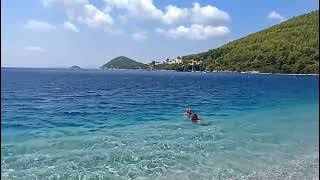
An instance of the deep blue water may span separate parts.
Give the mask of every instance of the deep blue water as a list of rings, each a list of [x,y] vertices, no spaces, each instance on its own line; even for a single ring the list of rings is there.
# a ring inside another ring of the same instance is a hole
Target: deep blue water
[[[120,71],[47,69],[1,68],[1,169],[2,179],[168,179],[287,179],[291,178],[304,179],[318,178],[319,152],[319,76],[275,75],[224,73],[189,73],[167,72]],[[187,107],[191,107],[203,119],[198,123],[192,123],[183,113]]]

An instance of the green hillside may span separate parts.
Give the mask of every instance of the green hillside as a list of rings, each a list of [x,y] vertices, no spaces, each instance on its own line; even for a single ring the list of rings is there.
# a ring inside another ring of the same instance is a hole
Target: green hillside
[[[183,61],[183,64],[177,65],[172,65],[166,68],[179,70],[183,69],[186,70],[191,69],[186,64],[193,61],[204,61],[201,65],[194,67],[197,70],[219,70],[242,71],[254,71],[277,73],[319,73],[319,10],[290,19],[282,23],[240,39],[236,40],[216,49],[212,49],[206,52],[182,57]]]
[[[107,68],[124,69],[135,69],[144,68],[145,65],[142,63],[137,62],[127,57],[123,56],[119,56],[111,60],[99,68],[105,69]]]

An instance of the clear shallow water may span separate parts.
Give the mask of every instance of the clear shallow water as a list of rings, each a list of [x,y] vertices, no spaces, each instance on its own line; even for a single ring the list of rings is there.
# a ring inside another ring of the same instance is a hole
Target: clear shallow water
[[[13,69],[1,69],[1,110],[2,114],[1,129],[1,163],[2,179],[175,179],[318,179],[319,155],[319,110],[319,76],[264,75],[220,73],[195,73],[120,71],[44,69]],[[193,123],[181,113],[189,106],[203,119],[200,123]]]

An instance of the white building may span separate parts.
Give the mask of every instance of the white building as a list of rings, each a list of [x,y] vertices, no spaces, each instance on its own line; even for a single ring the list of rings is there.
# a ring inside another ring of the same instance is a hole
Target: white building
[[[178,64],[182,63],[182,60],[180,59],[175,58],[177,59],[172,59],[167,62],[169,64]]]
[[[191,61],[193,62],[187,64],[191,65],[199,65],[203,63],[203,61]]]

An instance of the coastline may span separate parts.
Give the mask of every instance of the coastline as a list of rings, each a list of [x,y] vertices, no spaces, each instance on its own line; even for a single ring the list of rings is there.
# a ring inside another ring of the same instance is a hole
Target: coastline
[[[253,72],[244,72],[228,71],[211,71],[213,72],[207,71],[193,71],[195,72],[189,71],[183,71],[167,70],[152,70],[153,71],[162,71],[173,72],[177,72],[194,73],[229,73],[246,74],[255,74],[272,75],[291,75],[308,76],[319,76],[319,74],[304,74],[288,73],[269,73],[257,72],[251,73]],[[150,70],[146,70],[146,71],[150,71]]]
[[[103,69],[101,70],[112,71],[118,70],[121,71],[125,70],[140,71],[151,71],[149,72],[155,71],[160,72],[158,71],[165,72],[176,72],[193,73],[229,73],[246,74],[256,74],[273,75],[290,75],[307,76],[319,76],[319,74],[305,74],[287,73],[269,73],[265,72],[251,71],[244,71],[240,72],[234,71],[215,71],[209,72],[211,71],[178,71],[174,70],[158,69],[154,70],[142,69]]]
[[[275,73],[259,72],[255,72],[245,71],[241,72],[231,71],[211,71],[213,72],[207,71],[193,71],[195,72],[189,71],[180,71],[161,69],[157,70],[139,69],[110,69],[92,68],[85,68],[75,69],[71,69],[67,67],[1,67],[1,69],[52,69],[71,70],[93,70],[112,71],[124,71],[128,70],[133,71],[143,71],[150,72],[154,71],[161,72],[175,72],[194,73],[228,73],[247,74],[252,74],[271,75],[285,75],[304,76],[319,76],[319,74],[306,74],[288,73]]]

